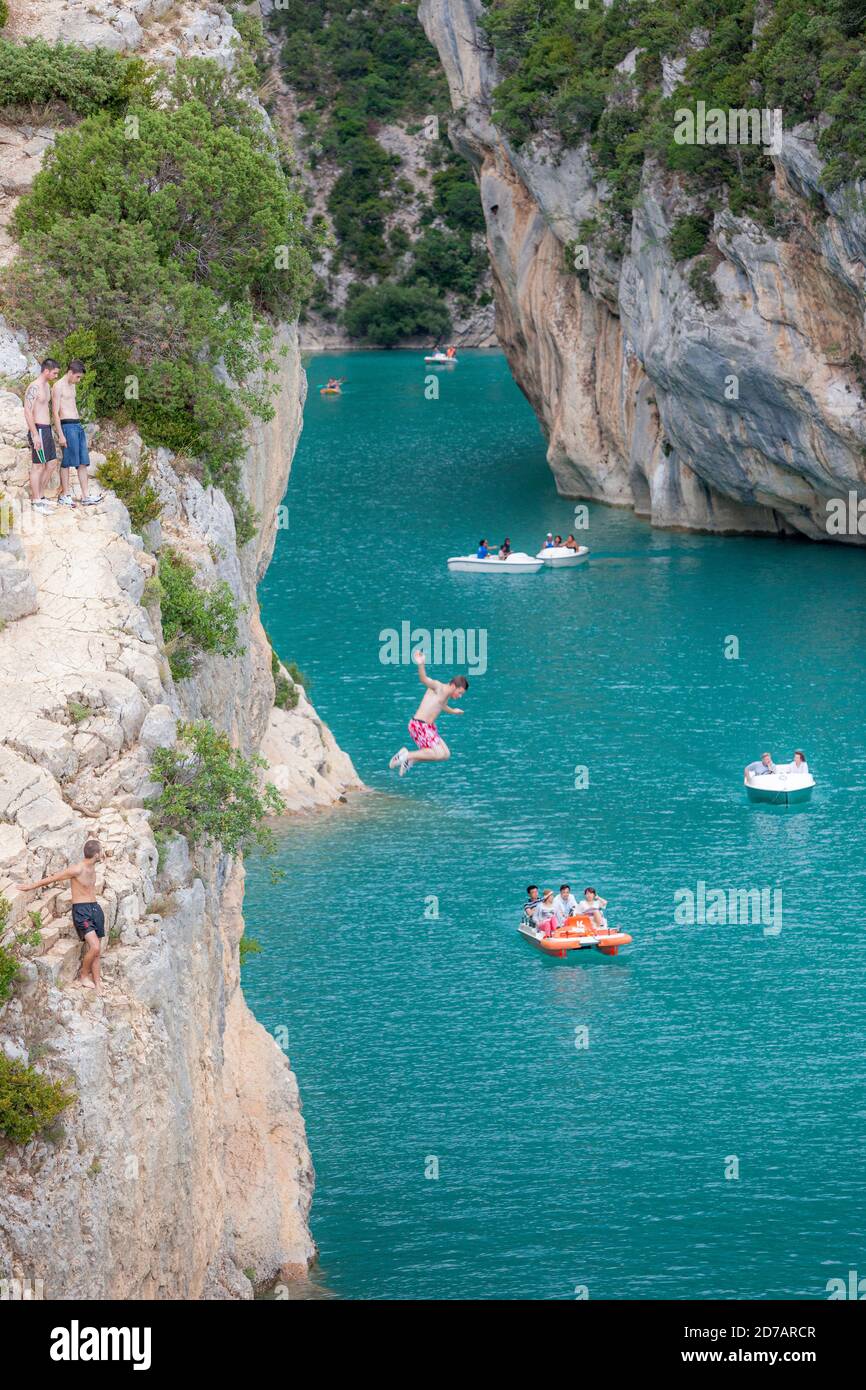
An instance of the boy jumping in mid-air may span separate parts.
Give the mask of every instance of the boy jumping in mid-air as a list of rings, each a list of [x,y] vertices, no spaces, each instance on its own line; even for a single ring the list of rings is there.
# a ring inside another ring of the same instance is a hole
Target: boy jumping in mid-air
[[[418,650],[412,654],[417,665],[420,680],[427,688],[414,717],[407,726],[418,751],[409,752],[404,746],[391,758],[389,765],[392,770],[399,766],[400,777],[404,776],[415,762],[440,761],[450,758],[450,751],[438,732],[435,721],[441,713],[462,715],[464,710],[449,707],[448,700],[461,698],[468,688],[468,680],[463,676],[456,676],[446,683],[433,680],[426,675],[423,652]]]
[[[97,840],[91,839],[84,844],[84,859],[64,870],[35,882],[19,885],[22,891],[30,891],[67,880],[71,882],[72,908],[72,919],[78,938],[86,945],[87,950],[79,972],[79,983],[100,992],[100,943],[105,933],[103,910],[95,900],[96,866],[101,857],[101,846]]]

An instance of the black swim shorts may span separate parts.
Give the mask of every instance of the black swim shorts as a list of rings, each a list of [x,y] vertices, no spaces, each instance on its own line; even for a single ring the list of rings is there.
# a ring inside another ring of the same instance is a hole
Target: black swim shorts
[[[41,439],[42,449],[46,463],[57,459],[57,453],[53,433],[50,425],[39,425],[37,429]],[[42,461],[38,457],[37,452],[33,444],[32,436],[28,433],[28,442],[30,446],[32,462],[34,466],[40,465]]]
[[[96,933],[97,938],[102,939],[105,933],[104,916],[102,909],[97,903],[82,904],[73,904],[72,913],[72,920],[79,939],[83,942],[87,933],[91,931]]]

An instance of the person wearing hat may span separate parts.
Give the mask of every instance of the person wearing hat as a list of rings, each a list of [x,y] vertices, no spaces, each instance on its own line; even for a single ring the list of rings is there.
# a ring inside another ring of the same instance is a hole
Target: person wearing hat
[[[554,538],[552,532],[548,532],[543,548],[554,548]]]

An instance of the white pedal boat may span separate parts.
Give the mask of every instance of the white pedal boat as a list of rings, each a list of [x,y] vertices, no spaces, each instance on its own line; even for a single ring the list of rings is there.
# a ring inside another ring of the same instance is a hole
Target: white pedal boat
[[[576,551],[566,546],[555,546],[553,547],[546,547],[539,551],[536,558],[543,561],[545,567],[572,567],[582,562],[590,554],[587,546],[580,546]]]
[[[801,804],[810,801],[816,780],[808,773],[779,771],[775,773],[749,777],[745,784],[749,801],[755,803],[787,805]]]
[[[450,365],[455,364],[459,361],[456,356],[449,357],[447,354],[436,353],[429,355],[424,356],[425,363],[429,363],[441,365]]]
[[[480,559],[477,555],[450,557],[447,562],[448,569],[453,572],[473,572],[504,575],[508,574],[535,573],[542,569],[544,562],[523,552],[513,552],[503,561],[493,554]]]

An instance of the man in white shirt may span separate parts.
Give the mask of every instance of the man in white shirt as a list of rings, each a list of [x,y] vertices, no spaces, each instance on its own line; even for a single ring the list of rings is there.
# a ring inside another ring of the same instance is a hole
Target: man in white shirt
[[[572,894],[568,884],[562,884],[560,889],[554,900],[554,910],[558,925],[562,925],[566,918],[577,913],[578,909],[577,901]]]

